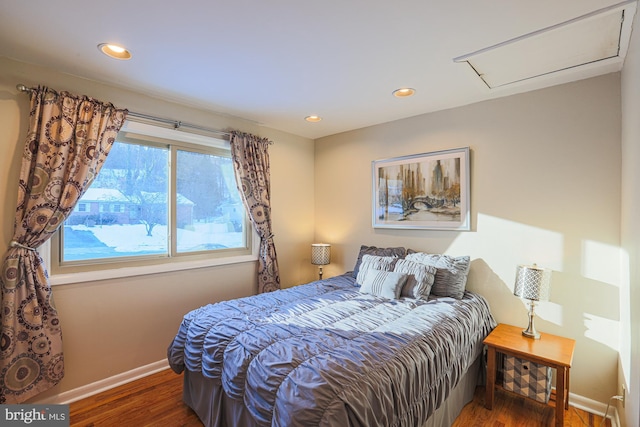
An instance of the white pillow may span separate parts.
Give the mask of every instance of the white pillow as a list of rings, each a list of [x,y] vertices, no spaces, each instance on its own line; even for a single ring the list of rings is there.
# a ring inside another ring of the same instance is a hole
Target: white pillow
[[[401,291],[400,296],[414,299],[425,298],[425,300],[429,296],[435,277],[437,271],[435,267],[418,263],[406,259],[402,259],[397,261],[394,268],[394,272],[404,273],[408,275],[407,280]]]
[[[397,257],[391,257],[368,255],[364,255],[361,262],[358,273],[356,277],[356,283],[362,285],[365,276],[368,270],[373,269],[387,271],[393,271],[395,264],[398,259]]]
[[[407,279],[407,274],[373,269],[369,269],[366,274],[360,289],[360,292],[383,297],[390,299],[395,299],[399,298],[401,290]]]

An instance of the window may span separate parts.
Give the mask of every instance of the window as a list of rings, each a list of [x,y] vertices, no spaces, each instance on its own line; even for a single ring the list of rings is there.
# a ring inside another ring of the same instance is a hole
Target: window
[[[250,254],[250,227],[236,186],[233,167],[227,142],[210,138],[198,137],[196,142],[183,141],[121,131],[100,172],[55,237],[52,244],[52,269],[54,273],[84,271],[154,264],[215,257],[225,257]]]

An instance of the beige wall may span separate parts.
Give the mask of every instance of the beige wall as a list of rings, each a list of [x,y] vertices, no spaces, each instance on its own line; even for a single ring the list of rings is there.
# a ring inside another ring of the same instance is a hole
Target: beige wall
[[[640,217],[640,169],[638,165],[640,161],[640,82],[638,78],[640,74],[640,14],[636,14],[634,21],[634,29],[622,74],[622,243],[625,257],[623,265],[626,278],[621,289],[621,347],[619,376],[620,388],[624,385],[628,391],[624,408],[618,403],[618,408],[622,413],[621,417],[623,424],[629,427],[640,427],[640,269],[640,225],[638,221]]]
[[[593,79],[392,122],[317,140],[315,149],[316,239],[332,243],[332,264],[324,269],[328,276],[352,269],[360,245],[403,246],[435,253],[470,255],[473,261],[467,287],[487,297],[497,321],[526,327],[526,307],[512,294],[516,265],[523,263],[535,263],[554,269],[551,301],[540,305],[536,325],[540,331],[573,338],[577,341],[571,380],[571,392],[603,403],[616,392],[620,303],[620,173],[621,161],[620,130],[620,73],[615,73]],[[471,184],[472,232],[373,229],[371,225],[371,160],[464,147],[471,147]]]
[[[66,374],[61,384],[38,398],[38,400],[164,359],[167,348],[185,312],[208,303],[252,294],[256,292],[255,262],[122,279],[54,286],[54,297],[59,311],[63,331]],[[272,195],[274,230],[283,286],[289,286],[310,280],[316,274],[306,255],[306,262],[300,254],[307,254],[313,238],[313,186],[314,150],[313,141],[259,126],[253,123],[178,105],[6,59],[0,57],[0,198],[3,202],[0,230],[0,247],[7,248],[12,235],[21,152],[27,129],[28,95],[16,91],[16,84],[22,83],[28,86],[46,85],[60,91],[65,90],[94,97],[134,111],[170,118],[220,129],[237,129],[270,138],[274,143],[270,150],[272,173]]]

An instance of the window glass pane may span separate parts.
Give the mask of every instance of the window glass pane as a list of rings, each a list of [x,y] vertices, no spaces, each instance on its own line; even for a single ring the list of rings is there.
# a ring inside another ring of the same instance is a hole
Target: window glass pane
[[[244,210],[235,183],[232,161],[229,157],[178,150],[177,155],[176,185],[177,189],[176,203],[177,233],[177,252],[181,253],[215,249],[246,247],[244,231]]]
[[[150,266],[160,263],[232,257],[251,253],[250,236],[244,210],[236,184],[229,150],[219,141],[189,142],[178,139],[125,133],[115,143],[101,171],[56,236],[54,274],[61,272],[83,272],[131,266]]]
[[[61,261],[70,261],[158,254],[168,254],[168,203],[167,198],[169,149],[135,144],[116,142],[99,174],[79,202],[77,207],[64,224]]]

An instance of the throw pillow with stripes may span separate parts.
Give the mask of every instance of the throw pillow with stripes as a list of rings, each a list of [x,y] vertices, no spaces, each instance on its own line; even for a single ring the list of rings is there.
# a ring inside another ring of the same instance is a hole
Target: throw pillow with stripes
[[[407,274],[373,269],[369,269],[367,272],[360,289],[360,292],[391,299],[395,299],[399,298],[401,290],[407,279]]]
[[[364,255],[356,278],[356,283],[362,285],[365,276],[368,270],[373,269],[387,271],[393,271],[395,264],[399,258],[390,256],[384,256]]]

